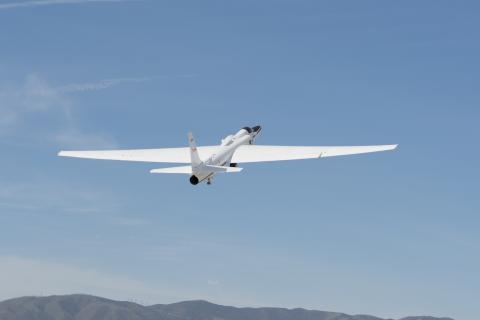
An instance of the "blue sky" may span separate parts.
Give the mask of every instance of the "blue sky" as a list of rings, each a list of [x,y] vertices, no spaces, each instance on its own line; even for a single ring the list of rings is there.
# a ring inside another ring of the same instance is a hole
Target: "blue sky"
[[[0,147],[0,297],[81,292],[151,304],[199,298],[232,305],[302,307],[396,318],[416,314],[440,315],[469,320],[478,318],[480,289],[478,161],[480,45],[478,41],[480,5],[474,1],[143,1],[0,1]],[[328,145],[401,144],[396,152],[309,161],[246,165],[242,174],[216,177],[213,185],[192,187],[186,177],[152,175],[147,172],[159,165],[57,158],[59,149],[131,148],[184,146],[187,131],[193,131],[199,144],[211,145],[243,126],[258,124],[265,128],[257,143],[295,145]]]

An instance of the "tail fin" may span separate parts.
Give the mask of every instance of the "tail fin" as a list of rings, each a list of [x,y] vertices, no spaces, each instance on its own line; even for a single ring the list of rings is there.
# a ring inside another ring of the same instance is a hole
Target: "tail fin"
[[[190,132],[189,131],[188,135],[190,151],[191,158],[191,162],[192,168],[196,167],[202,164],[202,162],[199,156],[195,141],[195,140],[192,133]]]

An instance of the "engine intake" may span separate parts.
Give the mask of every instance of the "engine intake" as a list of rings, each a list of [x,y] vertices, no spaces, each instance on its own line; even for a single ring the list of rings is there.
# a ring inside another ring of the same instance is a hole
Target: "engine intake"
[[[193,185],[197,185],[199,182],[198,176],[197,178],[195,175],[192,175],[189,180],[191,181],[189,182]]]

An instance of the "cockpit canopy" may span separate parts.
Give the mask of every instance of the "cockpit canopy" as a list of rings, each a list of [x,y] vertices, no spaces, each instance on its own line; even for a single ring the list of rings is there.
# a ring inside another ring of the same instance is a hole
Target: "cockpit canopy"
[[[235,138],[241,137],[249,134],[252,132],[252,129],[248,127],[244,127],[235,134],[234,137]]]
[[[243,137],[241,136],[249,135],[253,133],[258,134],[258,133],[261,129],[261,126],[254,126],[253,128],[251,127],[244,127],[240,130],[234,135],[234,138]]]

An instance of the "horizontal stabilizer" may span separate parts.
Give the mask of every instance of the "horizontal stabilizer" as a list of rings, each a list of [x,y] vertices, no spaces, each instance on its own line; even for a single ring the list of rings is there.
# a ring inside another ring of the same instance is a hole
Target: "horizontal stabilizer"
[[[210,165],[206,165],[200,169],[203,170],[201,171],[220,173],[234,173],[239,172],[243,170],[243,168],[235,167],[218,166]]]
[[[177,174],[187,174],[191,175],[192,174],[192,170],[191,166],[177,166],[179,167],[174,167],[164,168],[154,169],[149,172],[154,173],[158,173]]]
[[[217,166],[209,165],[205,165],[195,169],[198,171],[209,173],[233,173],[242,171],[243,168],[233,167]],[[187,174],[192,175],[192,166],[179,166],[177,167],[173,167],[154,169],[149,172],[153,173],[157,173],[178,174]]]

